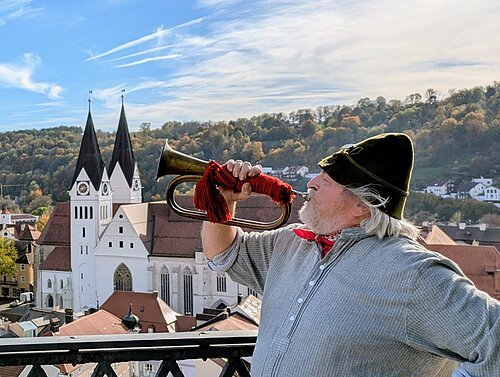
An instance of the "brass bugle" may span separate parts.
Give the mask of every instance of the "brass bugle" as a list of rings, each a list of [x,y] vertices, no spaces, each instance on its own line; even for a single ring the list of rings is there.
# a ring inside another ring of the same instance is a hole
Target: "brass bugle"
[[[205,211],[192,210],[181,207],[175,200],[174,195],[176,187],[180,184],[186,182],[197,182],[203,174],[207,166],[208,162],[186,154],[177,151],[170,147],[167,139],[161,153],[156,180],[166,175],[178,175],[171,180],[167,188],[166,197],[167,203],[174,212],[181,216],[205,221],[209,221]],[[280,218],[270,222],[263,222],[255,220],[234,217],[224,224],[244,227],[256,230],[269,230],[278,228],[285,224],[289,218],[291,211],[291,204],[287,203],[281,207],[282,211]],[[308,200],[307,194],[292,190],[294,194]]]

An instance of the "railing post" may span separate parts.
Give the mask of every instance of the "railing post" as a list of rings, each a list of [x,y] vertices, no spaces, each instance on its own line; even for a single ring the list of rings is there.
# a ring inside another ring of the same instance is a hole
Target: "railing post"
[[[115,372],[111,366],[111,363],[107,361],[102,361],[104,362],[100,362],[94,370],[91,376],[92,377],[105,377],[103,376],[112,377],[117,377],[117,376]]]
[[[239,376],[242,377],[250,377],[250,374],[248,370],[241,359],[242,358],[230,358],[223,368],[219,377],[233,377],[235,372],[238,372]]]
[[[47,377],[47,375],[43,369],[40,365],[33,365],[27,377]]]
[[[155,377],[167,377],[169,372],[171,372],[173,376],[174,377],[185,377],[178,365],[174,360],[163,360],[162,363],[159,368]]]

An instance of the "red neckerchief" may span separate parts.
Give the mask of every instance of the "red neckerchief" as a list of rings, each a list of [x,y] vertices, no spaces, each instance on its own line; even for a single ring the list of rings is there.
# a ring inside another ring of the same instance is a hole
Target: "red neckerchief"
[[[295,228],[293,230],[297,236],[306,240],[311,241],[315,241],[321,246],[322,252],[322,257],[328,254],[328,253],[332,248],[341,232],[341,230],[333,234],[329,235],[317,235],[313,232],[309,230],[302,228]]]

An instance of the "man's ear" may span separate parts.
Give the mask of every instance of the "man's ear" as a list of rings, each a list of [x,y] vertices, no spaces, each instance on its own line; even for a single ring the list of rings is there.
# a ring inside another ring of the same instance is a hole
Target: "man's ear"
[[[360,219],[364,219],[370,216],[370,211],[368,207],[363,203],[360,201],[358,201],[355,206],[352,207],[352,212],[353,216]]]

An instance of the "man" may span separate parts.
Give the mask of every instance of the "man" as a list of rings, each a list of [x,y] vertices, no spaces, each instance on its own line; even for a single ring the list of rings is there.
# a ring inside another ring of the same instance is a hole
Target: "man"
[[[403,218],[413,163],[413,148],[410,138],[403,134],[382,134],[343,148],[318,163],[323,172],[308,183],[310,200],[305,202],[299,213],[303,224],[293,224],[274,231],[245,233],[240,228],[204,222],[202,233],[204,251],[213,270],[227,271],[231,278],[263,294],[263,302],[258,339],[252,361],[252,375],[257,377],[350,376],[450,376],[451,359],[462,364],[453,376],[500,376],[500,306],[498,302],[475,288],[452,261],[425,249],[415,241],[419,231]],[[260,173],[260,167],[237,161],[228,161],[227,168],[242,180]],[[245,184],[239,194],[220,189],[231,210],[235,212],[236,202],[249,197],[252,189]]]

